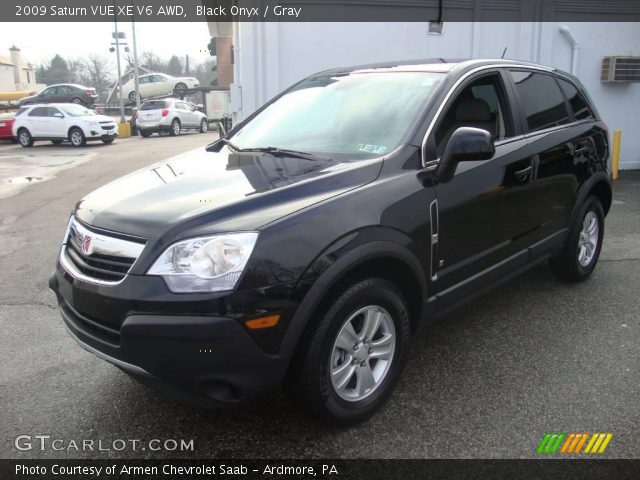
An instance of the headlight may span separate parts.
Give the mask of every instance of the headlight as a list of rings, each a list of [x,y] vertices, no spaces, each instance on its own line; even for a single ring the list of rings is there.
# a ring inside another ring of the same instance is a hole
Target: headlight
[[[146,274],[162,276],[170,290],[175,293],[196,292],[210,292],[232,290],[235,286],[252,252],[258,236],[258,232],[223,234],[191,239],[175,243],[163,252]]]

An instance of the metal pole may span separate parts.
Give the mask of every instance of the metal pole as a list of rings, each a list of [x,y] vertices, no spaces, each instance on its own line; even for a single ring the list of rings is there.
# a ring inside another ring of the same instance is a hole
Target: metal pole
[[[115,32],[117,63],[118,78],[119,92],[119,97],[121,116],[120,123],[126,123],[124,108],[124,103],[122,83],[121,67],[120,58],[120,50],[118,29],[117,22],[117,14],[114,13]],[[116,10],[115,0],[113,1],[114,11]]]
[[[134,11],[132,22],[132,39],[133,45],[134,67],[134,78],[136,101],[136,112],[139,112],[140,106],[139,81],[138,63],[137,52],[136,36],[135,23],[135,13]],[[131,2],[133,6],[133,0]]]

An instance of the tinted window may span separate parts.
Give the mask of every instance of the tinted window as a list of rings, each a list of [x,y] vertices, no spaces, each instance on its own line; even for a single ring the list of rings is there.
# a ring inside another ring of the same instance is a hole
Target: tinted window
[[[48,116],[48,111],[47,107],[35,107],[29,114],[30,117],[44,117]]]
[[[62,112],[56,108],[52,107],[48,107],[47,110],[47,115],[50,117],[54,117],[56,113],[61,114]]]
[[[516,85],[520,100],[530,131],[535,131],[569,123],[569,117],[562,93],[552,76],[539,73],[512,71],[511,75]]]
[[[574,116],[576,120],[593,119],[595,118],[586,101],[577,89],[577,88],[570,83],[561,79],[557,79],[572,108]]]
[[[56,94],[57,90],[57,87],[50,87],[41,92],[40,95],[44,96],[48,96]]]
[[[191,109],[187,104],[182,102],[178,102],[177,105],[178,108],[182,110],[189,111],[191,111]]]
[[[143,110],[156,110],[166,108],[166,102],[164,101],[149,101],[144,103],[143,103],[140,108],[141,112]]]

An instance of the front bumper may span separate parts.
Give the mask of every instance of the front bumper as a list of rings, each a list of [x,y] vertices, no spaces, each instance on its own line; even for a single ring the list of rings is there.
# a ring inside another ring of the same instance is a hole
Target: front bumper
[[[135,378],[180,401],[206,407],[227,406],[258,396],[276,388],[281,384],[287,364],[282,358],[263,352],[237,320],[220,315],[190,315],[188,311],[176,314],[174,305],[163,312],[163,303],[157,303],[153,314],[128,311],[121,323],[105,321],[104,312],[87,312],[94,304],[99,311],[102,306],[125,301],[116,297],[105,297],[103,288],[96,289],[73,278],[59,264],[48,285],[56,294],[61,314],[67,328],[82,347],[123,370]],[[111,306],[111,312],[125,311],[130,307]]]

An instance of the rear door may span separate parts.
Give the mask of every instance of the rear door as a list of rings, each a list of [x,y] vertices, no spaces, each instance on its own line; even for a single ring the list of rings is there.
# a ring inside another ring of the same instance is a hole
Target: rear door
[[[437,242],[437,248],[432,249],[433,280],[440,306],[444,307],[489,281],[527,261],[528,253],[526,249],[535,228],[535,217],[533,201],[532,161],[526,150],[526,141],[521,133],[518,117],[514,116],[513,93],[509,87],[505,72],[496,69],[482,72],[472,76],[460,85],[448,101],[428,140],[427,148],[431,148],[431,158],[439,158],[452,132],[463,126],[481,128],[490,132],[494,140],[495,154],[491,160],[460,163],[452,180],[444,183],[435,178],[438,216]]]
[[[192,109],[187,103],[183,102],[176,102],[176,106],[178,110],[181,119],[182,125],[190,127],[194,127],[198,125],[198,118],[194,113]]]
[[[513,69],[510,72],[522,114],[522,121],[534,164],[537,166],[535,174],[535,213],[538,226],[537,241],[551,241],[567,227],[570,214],[577,199],[578,189],[575,160],[576,143],[579,132],[568,109],[568,104],[553,74],[549,72]]]
[[[33,137],[44,137],[46,136],[48,120],[48,107],[36,107],[31,110],[27,115],[27,122],[25,122],[25,126],[30,132]]]

